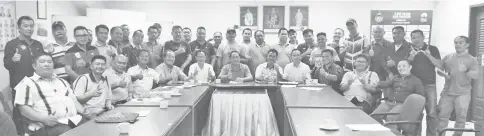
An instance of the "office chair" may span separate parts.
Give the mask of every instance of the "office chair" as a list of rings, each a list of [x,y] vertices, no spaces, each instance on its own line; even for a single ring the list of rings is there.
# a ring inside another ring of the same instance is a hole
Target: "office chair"
[[[468,128],[446,128],[442,130],[443,131],[438,132],[438,136],[442,136],[446,131],[455,131],[468,132],[472,132],[476,133],[477,132],[481,132],[478,130],[476,130]]]
[[[407,97],[405,101],[402,105],[402,109],[400,113],[393,113],[389,112],[379,113],[374,113],[369,116],[381,116],[394,115],[398,115],[396,121],[388,121],[383,124],[384,126],[397,125],[398,130],[402,135],[411,136],[420,136],[421,134],[422,124],[421,122],[424,116],[423,111],[425,104],[425,99],[422,95],[412,94]]]

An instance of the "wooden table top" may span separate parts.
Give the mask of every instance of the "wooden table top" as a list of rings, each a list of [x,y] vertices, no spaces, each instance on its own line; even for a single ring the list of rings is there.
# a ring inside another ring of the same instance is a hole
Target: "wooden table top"
[[[289,114],[289,119],[294,130],[296,136],[354,136],[396,136],[390,131],[372,131],[374,132],[366,131],[353,131],[345,125],[350,124],[379,124],[379,123],[359,109],[338,109],[316,108],[288,108],[287,110]],[[331,119],[335,121],[339,127],[339,130],[335,131],[331,131],[319,130],[320,126],[324,123],[326,119]]]
[[[170,107],[166,109],[162,109],[153,107],[120,107],[113,109],[114,111],[127,112],[136,112],[149,110],[151,112],[145,117],[138,117],[138,121],[130,125],[129,135],[136,136],[157,136],[164,135],[172,130],[189,114],[190,110],[188,107]],[[118,123],[97,123],[93,120],[91,120],[61,135],[62,136],[119,136],[119,133],[116,127]]]
[[[285,100],[285,103],[286,107],[298,107],[302,108],[306,107],[323,108],[358,108],[348,100],[339,94],[329,87],[318,87],[323,89],[319,90],[306,90],[299,88],[301,87],[295,88],[287,88],[281,87],[281,91]]]
[[[169,107],[190,107],[195,105],[202,97],[204,95],[208,92],[209,86],[197,86],[190,88],[186,88],[181,91],[182,95],[180,96],[173,96],[170,98],[168,100]],[[158,107],[160,103],[158,102],[144,102],[130,101],[126,103],[118,105],[120,107]]]

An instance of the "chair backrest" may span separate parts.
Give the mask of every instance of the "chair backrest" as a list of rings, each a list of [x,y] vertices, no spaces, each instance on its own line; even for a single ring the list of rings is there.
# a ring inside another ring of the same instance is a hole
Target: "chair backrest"
[[[403,105],[402,106],[402,110],[399,115],[397,120],[400,121],[421,121],[422,119],[423,110],[425,105],[425,97],[422,96],[417,94],[410,94],[406,99]],[[408,132],[412,133],[416,130],[418,125],[412,124],[402,124],[404,125],[399,125],[399,128],[404,132]]]

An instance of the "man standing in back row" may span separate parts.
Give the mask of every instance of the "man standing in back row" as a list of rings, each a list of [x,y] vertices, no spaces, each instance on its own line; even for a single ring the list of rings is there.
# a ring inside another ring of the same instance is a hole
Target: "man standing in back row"
[[[349,32],[349,35],[342,42],[342,43],[345,48],[345,53],[344,51],[345,56],[343,61],[344,65],[343,69],[346,71],[352,71],[353,69],[353,63],[356,59],[355,58],[357,55],[362,54],[365,48],[369,47],[371,43],[369,41],[368,37],[358,32],[358,25],[355,19],[349,18],[346,22],[346,26]]]
[[[411,37],[412,43],[409,56],[409,60],[412,60],[412,63],[414,66],[411,71],[413,75],[417,76],[423,83],[426,101],[425,107],[427,124],[427,130],[426,132],[427,136],[436,136],[437,120],[437,99],[436,82],[436,78],[435,67],[442,68],[442,64],[440,58],[440,54],[438,48],[434,46],[426,44],[424,41],[425,37],[421,30],[415,30],[411,32]]]
[[[187,42],[182,41],[182,30],[181,26],[173,26],[172,31],[173,40],[168,41],[165,43],[164,50],[165,57],[167,51],[173,51],[175,55],[175,58],[174,65],[180,68],[183,72],[187,74],[189,69],[189,65],[192,59],[192,55],[191,54],[192,52],[190,47]]]

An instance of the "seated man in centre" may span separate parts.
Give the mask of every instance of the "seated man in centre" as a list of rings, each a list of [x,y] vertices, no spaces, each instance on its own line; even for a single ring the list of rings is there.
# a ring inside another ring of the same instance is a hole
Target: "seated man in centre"
[[[265,63],[260,64],[256,69],[255,76],[256,80],[261,83],[277,83],[277,82],[282,80],[283,72],[282,68],[277,64],[276,63],[278,56],[278,51],[274,49],[270,49],[267,54],[267,62]]]
[[[157,83],[161,85],[172,84],[176,84],[183,81],[185,81],[189,78],[183,73],[183,70],[178,67],[174,65],[175,59],[175,52],[171,51],[167,51],[164,57],[164,62],[156,67],[155,70],[159,75],[159,83]]]
[[[106,58],[101,55],[95,55],[91,61],[90,72],[86,74],[80,76],[75,80],[73,85],[73,89],[77,97],[77,99],[86,109],[86,114],[90,116],[90,117],[94,117],[104,112],[113,108],[113,106],[111,102],[112,98],[112,94],[111,87],[107,78],[102,75],[106,69]]]
[[[221,79],[222,82],[226,83],[232,81],[234,81],[240,83],[246,82],[250,82],[254,80],[252,75],[250,71],[248,66],[244,64],[240,63],[240,53],[237,51],[232,51],[229,55],[231,62],[223,67],[220,74],[218,78]]]

